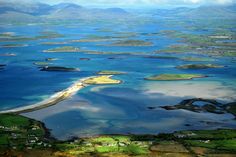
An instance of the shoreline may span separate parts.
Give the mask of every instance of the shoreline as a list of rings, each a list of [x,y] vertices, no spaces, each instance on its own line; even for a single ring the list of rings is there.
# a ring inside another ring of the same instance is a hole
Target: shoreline
[[[73,83],[72,85],[65,89],[61,91],[54,94],[48,98],[39,102],[34,104],[16,108],[2,111],[0,111],[0,115],[1,114],[13,113],[18,114],[30,112],[38,110],[51,106],[55,105],[60,102],[75,94],[80,90],[88,86],[88,84],[83,83],[85,80],[96,77],[98,76],[91,76],[93,77],[89,77],[81,79]]]
[[[0,114],[6,114],[10,113],[19,114],[31,112],[39,110],[45,108],[55,105],[60,102],[75,94],[80,90],[90,85],[94,85],[111,84],[119,84],[123,81],[118,80],[114,80],[110,78],[114,75],[104,75],[102,76],[92,76],[84,78],[82,78],[74,82],[72,85],[65,89],[56,93],[55,93],[48,98],[39,102],[34,104],[16,108],[7,110],[0,111]],[[88,82],[91,80],[95,80],[95,83]],[[119,81],[114,83],[113,83],[114,81]],[[108,81],[113,81],[112,83]],[[106,78],[102,78],[103,77],[108,77]]]
[[[0,131],[2,131],[3,136],[10,140],[2,140],[0,147],[0,156],[48,156],[49,153],[51,157],[69,156],[71,157],[84,156],[93,157],[95,153],[98,156],[125,156],[129,157],[134,156],[160,156],[160,154],[167,156],[200,156],[204,155],[211,156],[223,156],[234,157],[236,153],[235,144],[236,130],[227,128],[216,129],[190,130],[184,130],[174,131],[170,133],[146,134],[103,134],[86,137],[79,137],[75,136],[69,139],[63,140],[59,140],[53,137],[50,132],[42,122],[19,115],[11,114],[1,115],[1,127]],[[37,132],[44,132],[41,134],[37,134]],[[32,128],[32,123],[34,124]]]

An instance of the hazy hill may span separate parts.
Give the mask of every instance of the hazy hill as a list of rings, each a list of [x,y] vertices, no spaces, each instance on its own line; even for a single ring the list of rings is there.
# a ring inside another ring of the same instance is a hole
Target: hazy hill
[[[4,2],[0,1],[0,22],[10,22],[15,21],[13,22],[21,21],[19,22],[26,21],[37,21],[51,19],[61,19],[65,20],[70,19],[95,19],[100,18],[98,19],[109,18],[125,18],[130,14],[124,10],[120,8],[110,8],[106,9],[90,8],[86,8],[76,4],[70,3],[62,3],[55,5],[51,6],[46,4],[40,3],[32,3],[34,2],[27,3],[23,2],[19,4],[17,4],[10,2]]]
[[[12,11],[7,11],[5,12],[0,14],[0,22],[23,22],[21,21],[28,22],[34,22],[38,20],[38,18],[32,15],[20,12]]]
[[[57,19],[83,19],[90,18],[88,19],[99,18],[109,18],[120,17],[124,17],[128,15],[128,14],[129,13],[124,10],[119,8],[115,8],[101,9],[95,8],[91,9],[87,8],[74,4],[67,3],[63,3],[58,5],[52,6],[52,10],[51,10],[50,14],[44,16],[44,18]]]
[[[236,19],[236,5],[232,5],[234,6],[204,6],[196,8],[188,8],[184,7],[172,9],[171,10],[165,9],[160,9],[155,11],[154,16],[165,17],[173,17],[192,18],[231,18]]]
[[[72,3],[61,3],[56,5],[51,6],[51,10],[55,10],[69,8],[77,8],[78,9],[83,7]]]
[[[131,17],[136,14],[137,15],[141,13],[135,11],[132,15],[126,11],[120,8],[110,8],[106,9],[94,8],[87,8],[76,4],[70,3],[62,3],[55,5],[50,5],[42,3],[32,2],[28,2],[14,3],[11,1],[0,1],[0,22],[22,22],[29,21],[34,22],[43,20],[56,19],[62,20],[83,19],[112,19],[127,18]],[[151,13],[152,15],[157,17],[180,18],[190,18],[194,19],[207,18],[223,18],[236,19],[236,5],[231,6],[207,6],[195,8],[191,8],[183,7],[171,9],[158,9]]]
[[[26,2],[19,3],[7,2],[9,1],[4,2],[0,1],[0,14],[5,13],[11,11],[33,15],[40,15],[49,13],[49,12],[51,8],[51,6],[46,4],[40,3],[31,3],[33,2],[25,3]]]

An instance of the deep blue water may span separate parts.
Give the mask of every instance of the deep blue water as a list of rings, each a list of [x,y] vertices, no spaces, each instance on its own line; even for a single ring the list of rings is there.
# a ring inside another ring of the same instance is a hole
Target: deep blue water
[[[184,99],[202,96],[216,99],[223,102],[235,101],[236,67],[235,62],[230,58],[213,58],[215,61],[203,62],[213,64],[228,65],[224,68],[197,70],[184,70],[176,69],[175,66],[194,63],[177,59],[156,59],[144,57],[146,55],[153,55],[155,50],[159,50],[179,41],[169,38],[162,36],[147,36],[141,33],[157,33],[162,30],[173,29],[182,30],[185,28],[173,27],[166,28],[164,23],[159,21],[155,22],[137,23],[130,22],[118,23],[85,23],[57,25],[0,26],[0,32],[13,32],[17,35],[28,36],[37,36],[43,31],[53,31],[64,35],[64,37],[23,42],[17,42],[27,44],[30,46],[15,48],[0,48],[0,64],[6,64],[5,69],[0,71],[0,110],[10,109],[31,104],[43,100],[56,92],[67,88],[74,81],[89,76],[94,76],[99,70],[111,70],[128,72],[127,74],[114,76],[114,78],[122,80],[123,84],[115,85],[91,86],[83,89],[71,98],[54,106],[27,114],[25,115],[45,122],[46,126],[52,130],[53,135],[59,138],[67,138],[74,135],[84,136],[93,134],[120,133],[146,133],[169,132],[176,130],[204,128],[209,129],[223,127],[236,128],[236,124],[232,115],[227,114],[223,115],[219,115],[203,113],[195,113],[184,111],[167,111],[160,109],[152,110],[154,111],[147,110],[147,106],[173,105]],[[123,35],[122,32],[126,32],[137,33],[137,36],[126,38],[129,39],[140,39],[153,42],[155,46],[141,47],[117,47],[103,46],[112,42],[100,42],[72,43],[68,41],[85,38],[90,35],[110,36]],[[171,82],[176,95],[165,90],[165,83],[168,87],[169,82],[163,81],[164,82],[146,81],[144,78],[151,75],[164,73],[197,73],[208,75],[208,78],[197,79],[186,81]],[[64,41],[69,43],[65,46],[75,46],[83,49],[101,51],[122,53],[119,55],[101,55],[81,53],[43,53],[43,50],[66,45],[42,45],[41,43],[47,41]],[[39,67],[33,64],[35,62],[44,62],[46,58],[56,58],[59,60],[51,61],[52,65],[79,68],[81,72],[50,72],[40,71]],[[209,57],[201,54],[159,54],[160,56],[193,57]],[[137,53],[141,51],[142,55],[133,55],[121,54],[125,52]],[[192,88],[196,88],[196,95],[191,93],[183,94],[188,90],[195,90]],[[15,53],[17,56],[1,56],[7,53]],[[1,45],[15,42],[0,42]],[[80,60],[80,58],[90,58],[90,60]],[[194,124],[189,127],[184,126],[189,123]],[[207,124],[201,121],[205,121],[212,122]],[[100,31],[103,29],[109,29],[109,31]],[[182,86],[183,93],[178,87]]]

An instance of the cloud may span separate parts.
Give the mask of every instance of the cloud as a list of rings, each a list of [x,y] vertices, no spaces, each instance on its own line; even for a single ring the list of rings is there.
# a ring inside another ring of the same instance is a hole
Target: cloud
[[[82,5],[98,5],[102,6],[103,5],[108,6],[106,5],[121,6],[131,6],[129,7],[136,6],[151,6],[170,5],[225,5],[229,4],[236,3],[236,0],[88,0],[90,1],[86,0],[7,0],[10,1],[19,1],[17,2],[27,1],[29,2],[36,1],[44,3],[55,4],[64,2],[65,3],[76,3]],[[4,0],[0,0],[1,1],[6,1]]]
[[[50,0],[44,1],[46,0],[40,0],[45,2],[50,1],[51,3],[62,2],[74,2],[79,4],[83,4],[106,5],[143,5],[189,5],[200,4],[198,5],[205,4],[230,4],[235,3],[236,0],[89,0],[91,1],[85,0]]]
[[[231,0],[216,0],[217,3],[222,4],[235,3],[235,1]]]

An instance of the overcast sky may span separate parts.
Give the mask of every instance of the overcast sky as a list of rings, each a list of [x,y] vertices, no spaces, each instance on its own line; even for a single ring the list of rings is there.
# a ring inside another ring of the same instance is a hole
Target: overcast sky
[[[185,5],[189,6],[198,5],[226,5],[231,4],[236,2],[236,0],[17,0],[20,1],[37,1],[45,3],[53,4],[57,4],[63,2],[71,2],[76,3],[81,5],[100,6],[112,6],[116,7],[121,6],[129,7],[136,6],[160,6],[168,6]],[[7,0],[10,1],[18,1],[16,0]]]

